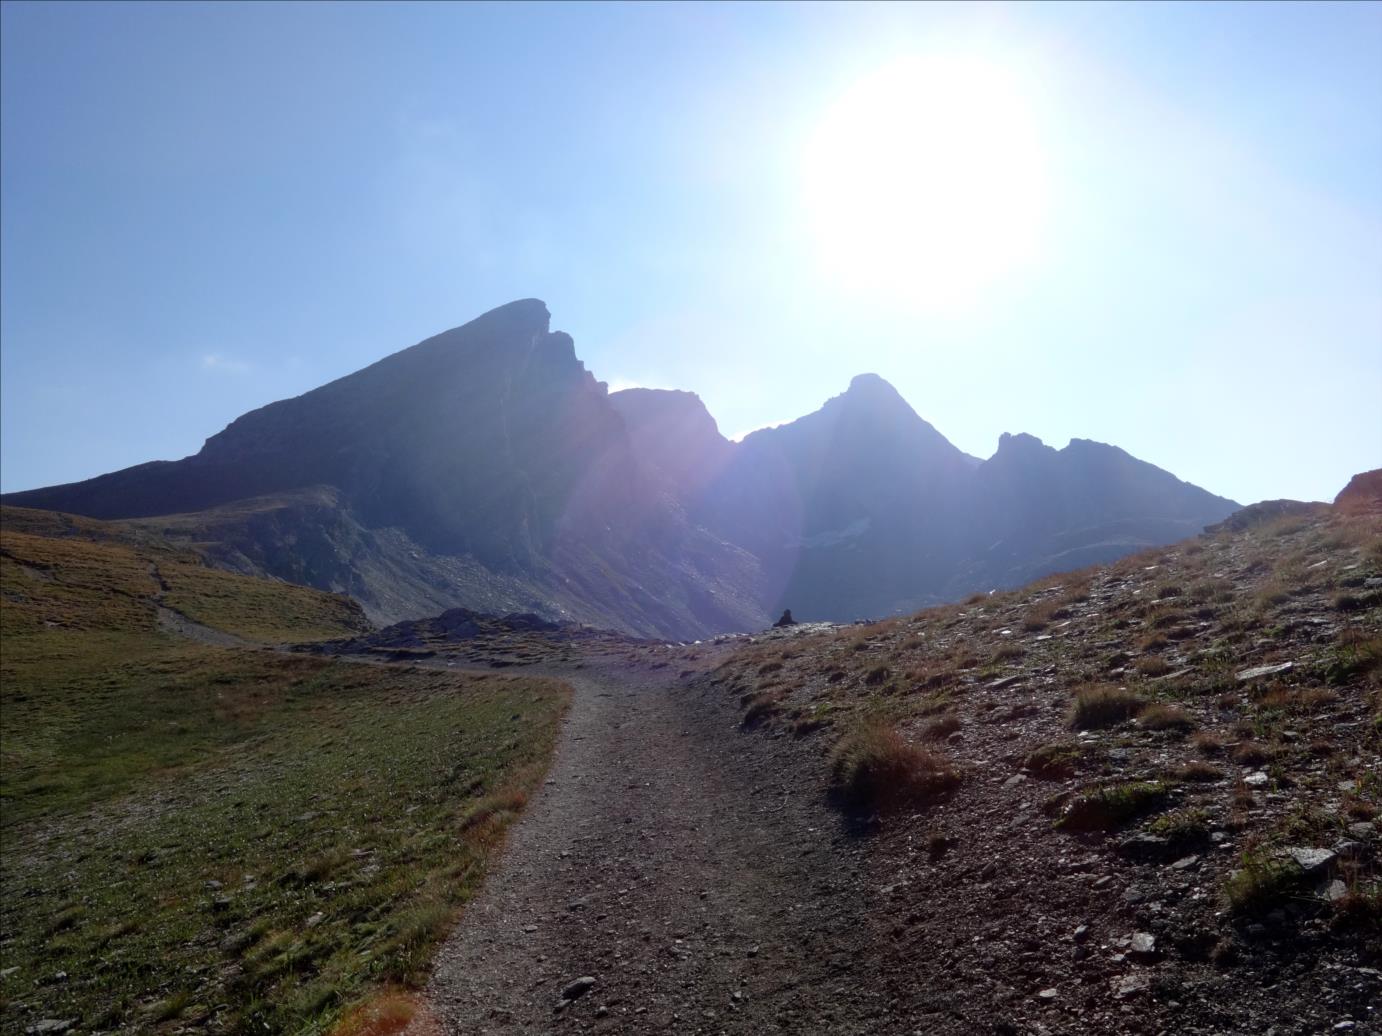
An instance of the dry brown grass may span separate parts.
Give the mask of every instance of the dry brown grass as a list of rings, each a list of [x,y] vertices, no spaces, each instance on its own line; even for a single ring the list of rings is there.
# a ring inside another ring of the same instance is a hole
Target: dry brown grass
[[[1224,776],[1223,771],[1211,764],[1200,760],[1193,760],[1180,766],[1173,771],[1173,776],[1180,781],[1196,783],[1203,783],[1217,781]]]
[[[1172,666],[1163,658],[1154,655],[1138,659],[1134,667],[1145,676],[1153,678],[1165,675],[1172,671]]]
[[[1222,736],[1212,731],[1201,730],[1195,733],[1191,739],[1192,746],[1201,754],[1207,756],[1216,756],[1224,750],[1225,742]]]
[[[1108,685],[1089,685],[1076,691],[1069,724],[1075,729],[1096,729],[1114,726],[1133,718],[1144,708],[1146,703],[1139,696],[1124,688]]]
[[[1173,705],[1155,704],[1144,708],[1138,717],[1138,725],[1148,730],[1188,733],[1195,725],[1192,717],[1183,709]]]
[[[397,989],[386,989],[348,1013],[331,1029],[331,1036],[394,1036],[407,1030],[422,1036],[439,1036],[443,1029],[419,996],[413,992]]]
[[[1274,752],[1270,747],[1259,742],[1251,741],[1244,741],[1231,749],[1229,753],[1230,759],[1237,764],[1247,766],[1260,766],[1270,762],[1274,756]]]
[[[1275,687],[1266,692],[1259,700],[1259,705],[1264,709],[1285,711],[1295,713],[1311,713],[1323,710],[1337,703],[1340,697],[1338,692],[1325,688],[1298,689]]]
[[[925,807],[947,794],[960,782],[960,776],[949,760],[937,753],[909,743],[890,725],[876,720],[861,725],[845,735],[837,745],[832,756],[833,790],[838,801],[853,813],[886,813]]]
[[[778,691],[767,691],[762,693],[744,696],[741,702],[745,707],[745,713],[741,721],[742,728],[748,729],[766,722],[782,712],[782,693]]]

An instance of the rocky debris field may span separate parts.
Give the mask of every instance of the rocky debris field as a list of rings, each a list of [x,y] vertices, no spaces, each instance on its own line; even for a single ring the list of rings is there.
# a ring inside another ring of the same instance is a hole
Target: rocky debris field
[[[906,618],[827,630],[789,629],[746,639],[705,681],[741,707],[741,727],[769,741],[811,745],[831,767],[827,787],[865,849],[886,904],[866,917],[875,950],[870,968],[908,1014],[938,997],[965,1010],[967,1031],[1022,1032],[1312,1033],[1378,1031],[1382,986],[1379,808],[1382,802],[1382,521],[1374,514],[1347,516],[1319,508],[1293,513],[1267,512],[1183,544]]]
[[[512,666],[557,665],[580,669],[587,659],[610,653],[632,659],[643,657],[639,649],[664,647],[663,642],[647,641],[614,632],[568,622],[554,622],[533,614],[517,613],[496,617],[457,607],[432,618],[407,620],[358,636],[303,645],[300,650],[315,654],[364,657],[397,662],[425,662],[436,659],[450,666],[482,666],[501,669]]]

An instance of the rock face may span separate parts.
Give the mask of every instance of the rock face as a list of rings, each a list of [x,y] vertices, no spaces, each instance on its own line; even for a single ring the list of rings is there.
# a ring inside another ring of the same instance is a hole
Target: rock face
[[[379,623],[415,618],[458,607],[493,613],[528,612],[646,635],[681,638],[762,627],[786,606],[804,621],[877,616],[999,587],[1183,538],[1237,508],[1111,446],[1079,440],[1058,451],[1027,435],[1004,435],[994,456],[982,462],[957,450],[878,375],[862,375],[815,413],[732,444],[695,394],[642,388],[610,394],[578,361],[571,337],[551,330],[546,305],[531,299],[508,304],[316,390],[243,415],[186,460],[146,464],[79,483],[7,495],[5,502],[106,518],[139,519],[200,545],[218,565],[353,594]]]
[[[1348,514],[1373,514],[1382,513],[1382,468],[1355,475],[1335,499],[1333,505],[1336,511]]]

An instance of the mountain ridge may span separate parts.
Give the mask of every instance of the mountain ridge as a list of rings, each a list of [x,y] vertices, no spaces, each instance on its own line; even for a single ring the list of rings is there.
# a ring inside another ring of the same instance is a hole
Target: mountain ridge
[[[1076,438],[1059,451],[1024,433],[1002,436],[993,457],[980,460],[956,448],[877,373],[863,373],[813,413],[730,442],[698,396],[677,390],[631,389],[611,393],[578,358],[572,336],[552,329],[549,309],[538,299],[518,299],[296,397],[251,410],[208,438],[199,453],[177,461],[157,461],[75,483],[3,495],[3,502],[104,518],[155,521],[208,548],[216,564],[356,595],[376,623],[423,617],[451,607],[526,612],[646,635],[687,638],[758,627],[784,606],[804,618],[853,619],[922,607],[977,589],[1019,584],[1075,557],[1089,562],[1180,539],[1238,508],[1112,446]]]

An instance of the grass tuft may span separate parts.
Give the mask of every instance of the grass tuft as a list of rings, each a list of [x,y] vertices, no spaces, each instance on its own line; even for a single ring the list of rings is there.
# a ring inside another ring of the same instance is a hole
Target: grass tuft
[[[842,738],[833,754],[832,780],[836,798],[850,811],[858,813],[885,813],[928,806],[952,791],[960,782],[960,776],[950,762],[938,753],[910,744],[893,728],[878,720],[860,725]]]
[[[1162,807],[1168,801],[1169,789],[1162,782],[1127,782],[1107,786],[1080,794],[1070,801],[1056,824],[1058,828],[1071,831],[1097,831],[1114,829]]]
[[[1094,685],[1077,691],[1069,723],[1076,730],[1105,728],[1115,726],[1133,718],[1145,707],[1145,702],[1137,695],[1123,688],[1108,686]]]
[[[1184,709],[1171,705],[1155,704],[1144,708],[1138,717],[1138,725],[1145,729],[1156,731],[1168,731],[1185,734],[1194,728],[1194,721]]]
[[[1240,868],[1229,877],[1224,890],[1230,911],[1236,915],[1243,916],[1262,914],[1283,905],[1298,890],[1302,877],[1301,869],[1293,860],[1273,858],[1264,849],[1249,850],[1242,856]]]

